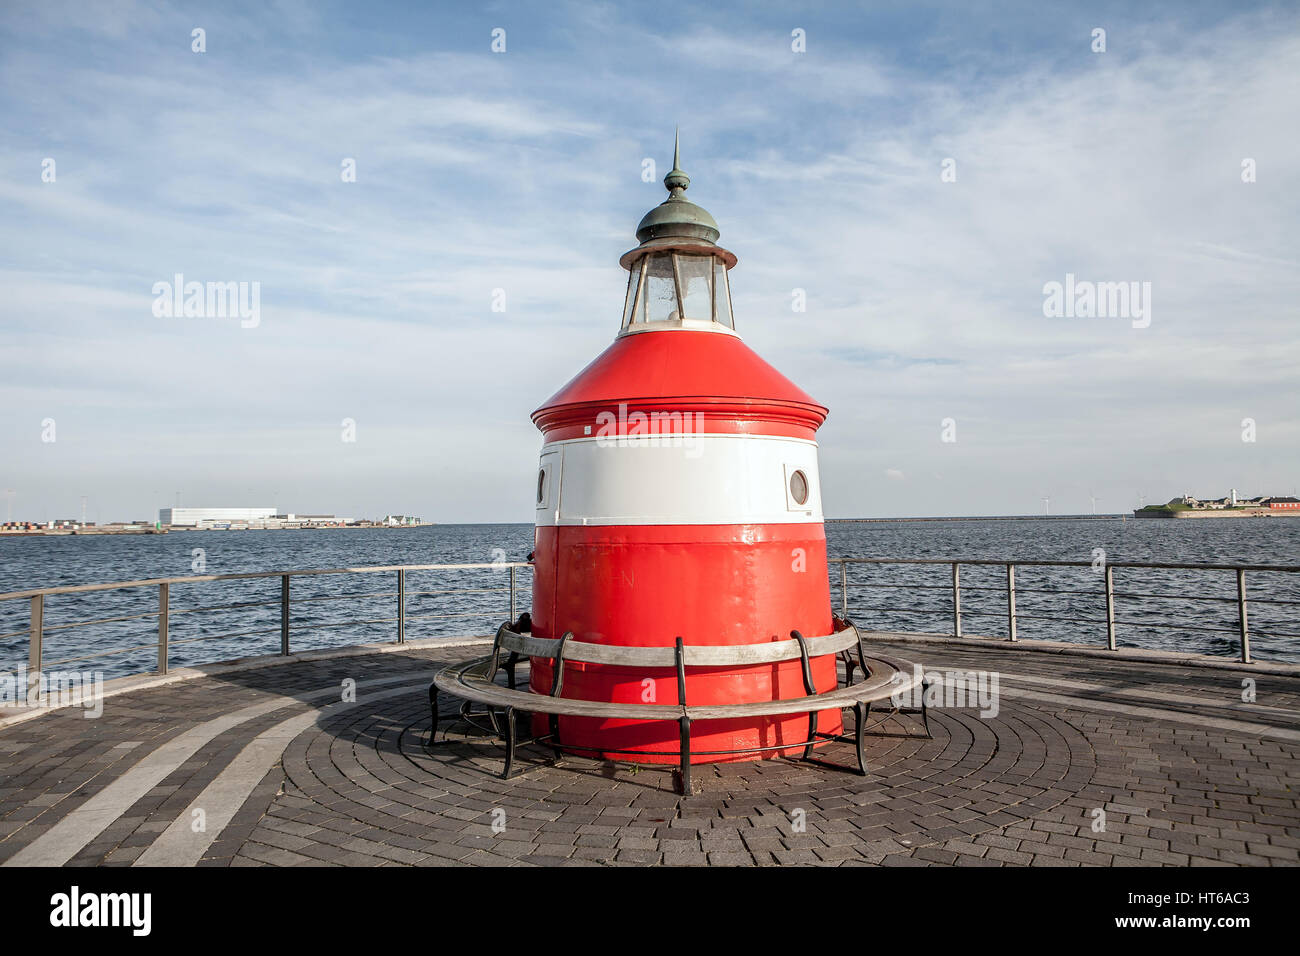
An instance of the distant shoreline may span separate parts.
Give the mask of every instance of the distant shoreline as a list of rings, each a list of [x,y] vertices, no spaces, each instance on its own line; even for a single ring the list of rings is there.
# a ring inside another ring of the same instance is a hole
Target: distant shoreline
[[[213,527],[167,526],[161,528],[147,527],[132,527],[94,526],[72,529],[64,527],[56,528],[40,528],[16,530],[0,529],[0,537],[39,536],[136,536],[196,532],[292,531],[369,530],[395,530],[433,527],[436,523],[397,525],[370,524],[362,525],[316,525],[296,524],[268,527],[261,526],[217,528]]]
[[[826,524],[841,523],[885,523],[951,521],[1032,521],[1055,520],[1113,520],[1126,518],[1126,513],[1082,515],[1014,515],[992,516],[927,516],[880,518],[824,518]]]
[[[65,528],[46,529],[0,530],[0,537],[102,536],[106,535],[131,536],[195,532],[287,530],[292,531],[323,531],[394,530],[443,526],[467,526],[526,525],[530,522],[474,522],[462,523],[428,522],[417,525],[390,526],[386,525],[325,525],[270,528],[259,527],[215,528],[174,527],[157,529],[94,527],[73,530]],[[1108,514],[956,516],[937,516],[824,518],[825,525],[933,522],[1061,521],[1125,521],[1138,517],[1134,511]],[[1300,517],[1300,513],[1195,511],[1140,515],[1143,519],[1165,518]]]
[[[1249,518],[1300,517],[1300,509],[1269,509],[1265,508],[1233,509],[1202,509],[1191,508],[1179,510],[1147,509],[1135,511],[1133,516],[1144,520],[1153,519],[1159,520],[1170,519],[1230,519]]]

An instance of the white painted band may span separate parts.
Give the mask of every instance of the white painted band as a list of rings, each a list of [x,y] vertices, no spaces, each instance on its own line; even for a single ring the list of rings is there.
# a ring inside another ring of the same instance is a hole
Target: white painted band
[[[536,516],[537,526],[793,524],[823,521],[815,441],[782,437],[728,434],[665,435],[592,437],[552,442],[542,448]],[[791,481],[800,471],[806,483],[806,501],[796,501]]]

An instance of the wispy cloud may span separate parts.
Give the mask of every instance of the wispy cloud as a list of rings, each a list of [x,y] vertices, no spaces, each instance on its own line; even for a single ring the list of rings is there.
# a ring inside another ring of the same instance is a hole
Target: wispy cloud
[[[692,196],[712,211],[741,263],[732,278],[739,329],[752,346],[833,409],[823,433],[823,493],[831,514],[1034,511],[1046,488],[1056,509],[1085,511],[1090,487],[1116,507],[1140,489],[1152,500],[1187,487],[1287,490],[1300,464],[1298,212],[1300,29],[1292,12],[1264,5],[1230,15],[1102,8],[1108,52],[1089,51],[1089,23],[1070,13],[991,17],[970,10],[825,12],[807,17],[701,4],[672,22],[611,5],[431,12],[257,4],[197,15],[154,4],[122,2],[85,14],[78,5],[10,4],[0,17],[0,208],[3,212],[0,409],[1,482],[18,490],[16,513],[53,516],[90,493],[106,515],[147,515],[181,486],[190,501],[270,494],[301,510],[407,511],[442,520],[530,519],[526,482],[538,444],[527,414],[609,342],[616,328],[625,278],[615,261],[663,187],[641,181],[642,158],[656,157],[662,177],[673,126],[680,123]],[[180,273],[198,280],[261,282],[263,322],[254,330],[210,319],[156,319],[149,310],[152,284]],[[1070,273],[1096,281],[1151,281],[1153,323],[1044,318],[1041,287]],[[59,448],[41,446],[40,420],[59,418]],[[1260,421],[1258,445],[1242,445],[1238,424],[1246,415]],[[358,420],[355,446],[336,440],[342,417]],[[508,29],[508,52],[490,53],[493,26]],[[207,28],[208,53],[190,52],[192,27]],[[939,441],[941,419],[957,420],[957,442]],[[792,28],[807,30],[807,53],[790,51]],[[1241,161],[1257,161],[1257,183],[1241,183]],[[57,182],[41,182],[43,158],[57,161]],[[342,182],[341,163],[356,160],[357,182]],[[955,160],[956,182],[940,181],[943,159]],[[792,310],[792,290],[803,290],[808,311]]]

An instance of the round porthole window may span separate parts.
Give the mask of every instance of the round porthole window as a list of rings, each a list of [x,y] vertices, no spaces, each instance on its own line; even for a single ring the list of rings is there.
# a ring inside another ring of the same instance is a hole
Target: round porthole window
[[[546,483],[546,469],[540,469],[538,475],[537,484],[536,501],[538,506],[543,505],[545,501]]]
[[[807,477],[802,470],[796,470],[790,475],[789,486],[791,496],[795,503],[801,506],[807,503],[809,493],[809,489]]]

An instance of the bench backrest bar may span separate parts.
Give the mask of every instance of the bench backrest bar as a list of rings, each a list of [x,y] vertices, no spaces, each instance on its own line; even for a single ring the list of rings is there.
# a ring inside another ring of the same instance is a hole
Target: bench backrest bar
[[[789,639],[746,645],[684,645],[684,665],[689,667],[754,665],[800,659],[802,655],[798,640]],[[676,666],[676,650],[674,646],[656,647],[639,647],[581,642],[570,638],[564,642],[563,657],[565,661],[603,664],[617,666],[672,668]],[[502,628],[499,637],[500,650],[516,652],[522,656],[554,659],[560,648],[561,640],[539,638]],[[851,625],[833,634],[805,639],[809,657],[818,657],[858,646],[859,638],[857,630]]]

